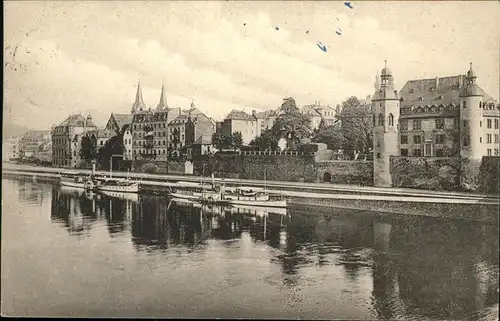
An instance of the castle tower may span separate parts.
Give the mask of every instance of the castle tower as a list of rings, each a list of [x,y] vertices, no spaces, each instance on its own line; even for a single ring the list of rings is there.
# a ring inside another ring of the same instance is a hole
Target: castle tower
[[[390,169],[390,156],[400,156],[399,137],[399,120],[400,112],[398,95],[394,88],[393,76],[386,63],[385,67],[382,71],[380,77],[379,89],[375,91],[372,101],[373,139],[374,164],[373,171],[374,186],[383,187],[391,187],[392,183]]]
[[[146,105],[144,104],[141,87],[140,85],[140,81],[139,80],[138,84],[135,101],[133,104],[131,111],[132,114],[134,114],[139,111],[142,111],[146,109]]]
[[[483,131],[481,127],[482,126],[483,110],[481,104],[484,93],[476,84],[476,76],[472,68],[472,62],[470,68],[466,75],[464,86],[460,92],[460,103],[461,139],[460,145],[461,153],[461,157],[469,159],[481,160],[485,153],[485,143],[481,140],[485,139],[482,134]]]

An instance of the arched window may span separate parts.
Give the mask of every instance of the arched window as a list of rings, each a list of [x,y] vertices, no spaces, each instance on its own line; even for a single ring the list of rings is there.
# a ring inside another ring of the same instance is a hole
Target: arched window
[[[482,108],[482,102],[480,100],[479,104],[479,108]]]
[[[389,122],[389,126],[394,126],[394,117],[392,113],[390,114],[389,115],[389,119],[388,117]]]
[[[463,109],[466,109],[467,108],[467,104],[465,100],[463,102]]]
[[[379,126],[384,126],[384,118],[383,114],[380,113],[378,117]]]

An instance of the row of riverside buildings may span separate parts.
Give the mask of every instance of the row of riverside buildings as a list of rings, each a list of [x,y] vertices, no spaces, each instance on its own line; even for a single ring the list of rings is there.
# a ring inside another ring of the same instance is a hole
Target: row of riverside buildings
[[[478,159],[483,156],[499,156],[499,135],[500,105],[476,83],[477,78],[472,66],[464,75],[407,81],[399,93],[394,87],[393,73],[386,66],[376,78],[374,94],[363,99],[362,104],[371,106],[373,120],[373,149],[375,162],[380,165],[381,177],[385,177],[390,156],[431,157],[452,157],[459,156]],[[94,123],[91,116],[71,115],[50,131],[50,143],[40,143],[40,135],[33,132],[30,138],[24,139],[23,146],[50,146],[52,153],[52,165],[58,167],[79,167],[80,160],[81,137],[88,136],[94,140],[97,149],[102,147],[111,137],[123,132],[124,160],[166,160],[169,155],[188,154],[204,154],[216,152],[211,140],[213,132],[220,130],[229,133],[241,132],[244,145],[248,144],[265,130],[271,128],[280,113],[279,108],[258,112],[254,110],[250,113],[240,110],[232,110],[223,121],[217,122],[202,112],[192,102],[189,109],[168,108],[165,90],[162,85],[159,102],[155,108],[148,108],[144,102],[140,82],[129,114],[112,113],[105,127],[100,130]],[[322,120],[328,125],[334,123],[336,113],[340,109],[315,103],[301,107],[302,112],[310,116],[312,129],[317,128]],[[42,135],[47,142],[48,133]]]
[[[238,110],[232,110],[223,121],[217,122],[198,109],[192,101],[189,109],[173,108],[168,108],[164,86],[162,86],[159,102],[155,108],[148,108],[144,102],[140,82],[137,87],[135,99],[129,114],[120,114],[112,113],[104,129],[98,129],[89,114],[86,118],[80,114],[71,115],[60,124],[52,127],[52,162],[55,167],[79,167],[81,162],[80,152],[82,138],[86,136],[92,139],[97,150],[102,147],[106,142],[117,134],[122,133],[124,149],[123,159],[134,161],[147,160],[166,161],[169,156],[179,156],[183,153],[193,156],[214,153],[216,149],[212,142],[212,134],[219,130],[232,134],[236,132],[241,132],[244,144],[247,145],[264,131],[272,127],[275,119],[279,116],[279,109],[260,112],[253,110],[251,114]],[[322,106],[318,102],[303,107],[303,112],[310,115],[314,129],[318,127],[322,119],[328,124],[333,124],[335,117],[335,108],[328,106]]]

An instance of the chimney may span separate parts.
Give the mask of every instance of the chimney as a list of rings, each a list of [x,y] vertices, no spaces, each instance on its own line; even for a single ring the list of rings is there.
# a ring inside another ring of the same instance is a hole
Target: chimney
[[[435,85],[435,89],[438,90],[439,84],[439,77],[436,77]]]
[[[255,118],[256,114],[256,110],[252,110],[252,114]]]

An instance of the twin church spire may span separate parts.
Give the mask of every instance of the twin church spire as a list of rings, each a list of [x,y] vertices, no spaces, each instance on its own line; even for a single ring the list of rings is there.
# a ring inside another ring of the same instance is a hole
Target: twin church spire
[[[142,91],[140,82],[139,80],[137,88],[136,97],[132,107],[131,112],[133,114],[137,112],[146,110],[147,109],[143,99]],[[161,93],[160,96],[160,100],[157,106],[157,111],[168,110],[168,106],[167,104],[165,91],[164,87],[164,83],[162,83]]]

